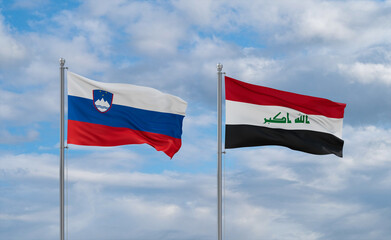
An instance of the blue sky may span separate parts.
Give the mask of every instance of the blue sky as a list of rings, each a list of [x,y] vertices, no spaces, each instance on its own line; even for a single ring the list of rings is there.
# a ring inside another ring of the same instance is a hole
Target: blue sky
[[[130,83],[154,88],[180,97],[189,103],[184,123],[182,148],[172,160],[147,145],[133,145],[109,148],[71,146],[67,152],[68,180],[68,237],[76,240],[215,239],[217,234],[216,203],[216,64],[220,62],[228,76],[252,83],[346,103],[343,136],[345,141],[344,158],[311,155],[279,147],[262,147],[227,150],[225,157],[225,239],[310,240],[341,239],[345,240],[388,239],[391,234],[391,68],[391,1],[336,1],[304,0],[300,1],[180,0],[162,1],[90,0],[80,1],[18,0],[12,1],[0,0],[0,239],[56,239],[59,235],[58,183],[59,149],[59,58],[64,57],[69,70],[97,81]]]

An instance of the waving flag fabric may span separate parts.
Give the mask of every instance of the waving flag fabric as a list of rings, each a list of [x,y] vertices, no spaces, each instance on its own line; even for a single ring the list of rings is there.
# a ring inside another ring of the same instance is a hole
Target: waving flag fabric
[[[69,144],[96,146],[114,146],[130,144],[140,144],[147,143],[159,151],[162,151],[172,158],[181,146],[182,125],[187,103],[178,97],[163,93],[157,90],[150,88],[128,84],[110,83],[104,83],[91,80],[68,71],[67,75],[68,85],[68,133],[67,140]]]
[[[341,157],[343,148],[342,131],[344,111],[346,104],[334,102],[326,99],[292,93],[242,82],[232,78],[225,77],[226,101],[226,134],[225,145],[226,149],[233,148],[268,145],[278,145],[288,147],[292,149],[314,154],[334,154]]]

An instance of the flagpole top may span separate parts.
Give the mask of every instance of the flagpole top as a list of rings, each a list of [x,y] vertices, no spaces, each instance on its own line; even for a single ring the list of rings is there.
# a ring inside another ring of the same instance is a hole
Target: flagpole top
[[[218,72],[221,72],[223,67],[223,64],[219,63],[218,62],[217,67]]]
[[[60,58],[59,61],[61,66],[64,66],[65,62],[65,59],[64,58]]]

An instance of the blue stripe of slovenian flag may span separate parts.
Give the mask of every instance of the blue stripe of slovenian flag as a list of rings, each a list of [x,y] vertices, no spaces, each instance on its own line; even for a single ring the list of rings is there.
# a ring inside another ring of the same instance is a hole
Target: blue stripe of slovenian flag
[[[125,106],[113,104],[108,112],[102,113],[96,110],[94,106],[93,100],[69,95],[68,98],[68,104],[69,108],[68,113],[68,119],[77,121],[103,125],[114,127],[119,127],[146,132],[161,134],[180,139],[182,134],[182,124],[184,116],[170,113],[165,113],[141,109]]]

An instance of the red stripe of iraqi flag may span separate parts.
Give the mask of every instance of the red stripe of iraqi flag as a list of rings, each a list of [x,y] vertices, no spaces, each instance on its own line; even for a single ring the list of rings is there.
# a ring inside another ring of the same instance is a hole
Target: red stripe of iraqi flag
[[[260,105],[273,106],[279,106],[291,108],[307,114],[316,115],[321,115],[333,118],[343,118],[346,105],[347,104],[334,102],[327,99],[303,95],[269,88],[257,85],[247,83],[225,76],[226,100],[228,100]]]
[[[334,154],[342,158],[342,153],[344,141],[331,132],[311,130],[305,123],[296,128],[291,128],[283,124],[276,127],[272,127],[268,124],[253,124],[237,122],[233,123],[226,119],[225,149],[245,147],[271,145],[275,145],[284,146],[296,150],[318,155],[329,154]],[[283,107],[301,112],[309,116],[316,115],[321,116],[322,120],[331,124],[340,121],[340,129],[342,132],[342,122],[346,105],[347,104],[334,102],[326,99],[297,94],[260,86],[246,83],[225,76],[226,100],[243,103],[241,106],[245,108],[249,104],[253,104],[261,106],[279,107]],[[231,116],[236,114],[233,109],[226,108],[226,114]],[[246,116],[240,116],[240,119],[246,119]]]

